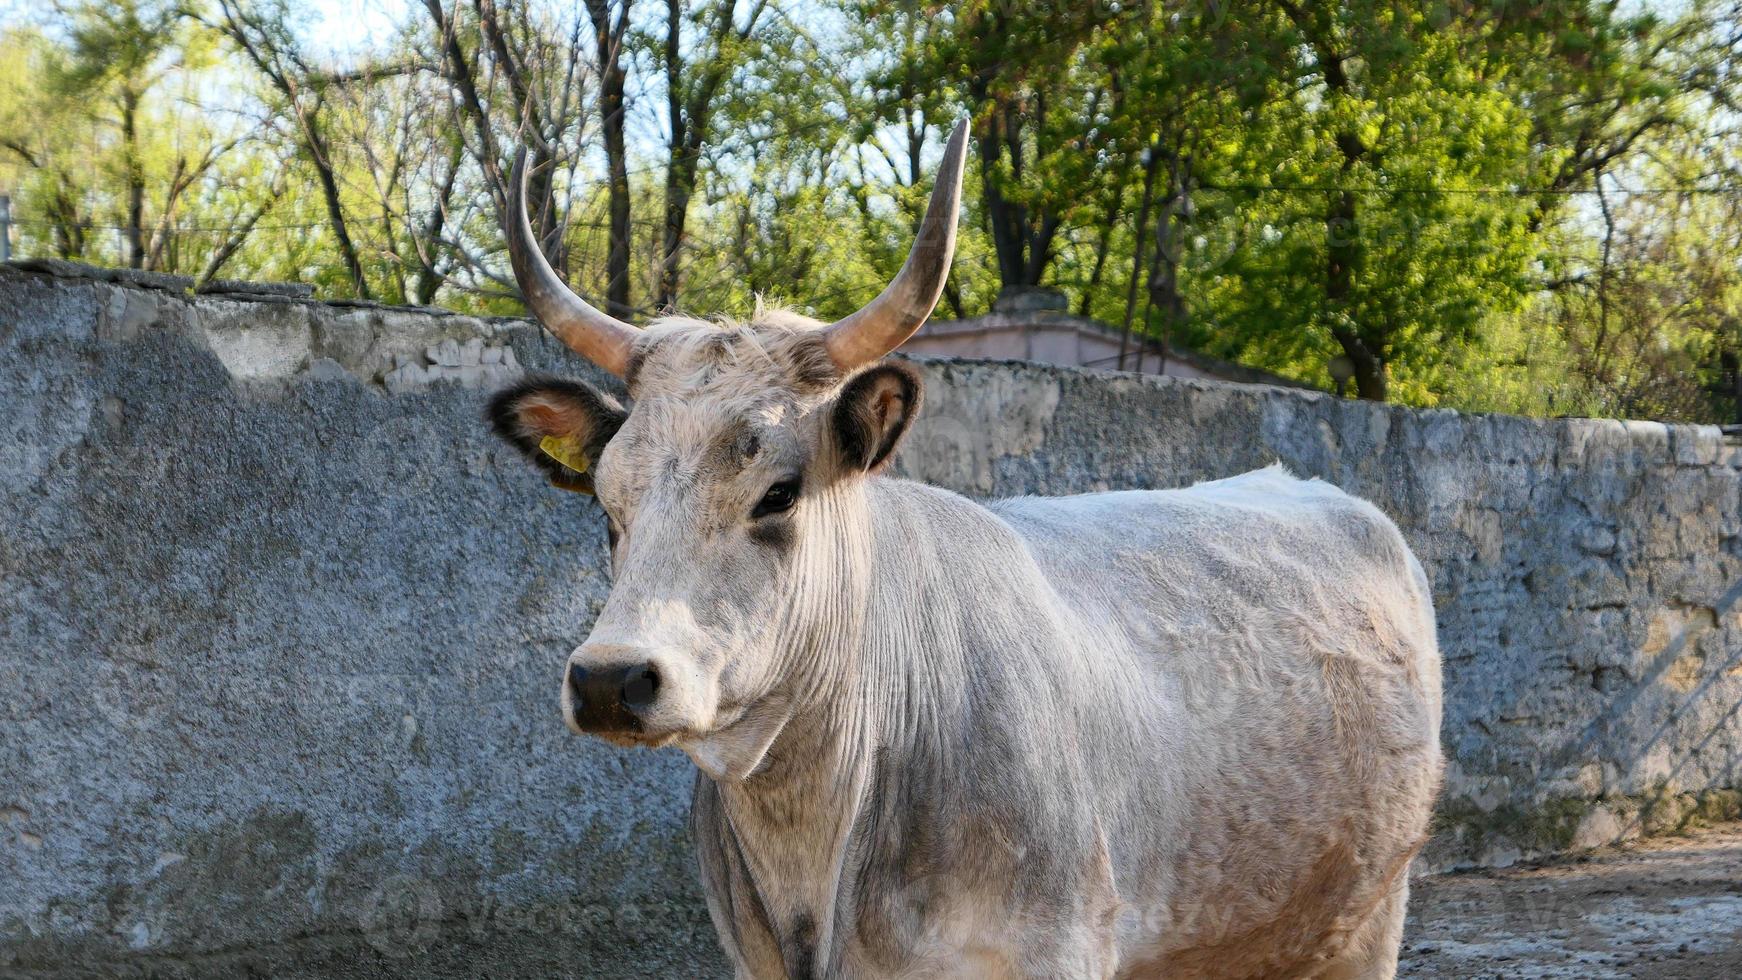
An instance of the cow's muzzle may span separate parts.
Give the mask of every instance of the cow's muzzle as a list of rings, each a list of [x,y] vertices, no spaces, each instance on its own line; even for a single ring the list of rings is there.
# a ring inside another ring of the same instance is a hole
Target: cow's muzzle
[[[657,699],[661,685],[659,674],[651,663],[614,666],[584,667],[577,663],[569,663],[567,678],[573,724],[582,732],[603,735],[636,735],[643,732],[643,716]]]

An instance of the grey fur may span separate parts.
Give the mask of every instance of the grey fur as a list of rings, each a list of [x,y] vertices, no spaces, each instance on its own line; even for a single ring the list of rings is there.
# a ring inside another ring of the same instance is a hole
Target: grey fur
[[[1392,976],[1411,858],[1424,839],[1440,773],[1438,652],[1425,578],[1393,524],[1370,505],[1275,468],[1185,490],[1019,499],[983,506],[947,491],[864,473],[862,454],[834,451],[834,400],[854,379],[822,392],[799,390],[787,357],[809,325],[786,318],[745,327],[674,320],[656,324],[637,374],[635,407],[598,463],[598,499],[623,527],[613,594],[572,662],[590,666],[646,658],[665,680],[639,743],[680,745],[700,766],[692,822],[715,925],[741,976]],[[780,549],[760,543],[750,509],[797,448],[804,449],[804,491]],[[748,424],[763,449],[752,457],[721,450]]]

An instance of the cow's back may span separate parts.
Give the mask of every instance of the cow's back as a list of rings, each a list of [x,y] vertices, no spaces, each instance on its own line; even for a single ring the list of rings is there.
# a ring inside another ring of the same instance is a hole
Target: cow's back
[[[992,507],[1023,538],[1082,639],[1083,715],[1094,726],[1095,703],[1121,682],[1116,715],[1151,726],[1156,742],[1105,732],[1111,744],[1131,746],[1084,762],[1102,769],[1119,891],[1129,913],[1120,924],[1123,963],[1149,961],[1173,975],[1273,975],[1301,971],[1363,921],[1424,839],[1439,775],[1440,667],[1427,579],[1394,525],[1379,510],[1324,483],[1298,480],[1276,467],[1176,491],[1142,491],[1004,501]]]

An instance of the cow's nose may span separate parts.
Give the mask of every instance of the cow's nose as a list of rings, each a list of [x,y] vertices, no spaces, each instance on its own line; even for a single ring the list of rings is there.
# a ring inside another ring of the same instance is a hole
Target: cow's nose
[[[572,662],[567,673],[575,724],[583,731],[600,733],[617,732],[639,732],[642,728],[642,713],[656,701],[660,685],[659,673],[651,663],[611,666],[586,667]]]

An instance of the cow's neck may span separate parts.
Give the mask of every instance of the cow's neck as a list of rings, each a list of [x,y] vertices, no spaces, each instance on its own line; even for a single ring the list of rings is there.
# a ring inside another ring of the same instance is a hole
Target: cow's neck
[[[846,732],[841,719],[821,712],[801,711],[794,715],[753,776],[740,782],[717,781],[721,808],[752,879],[791,969],[808,962],[829,962],[836,946],[835,921],[842,894],[842,865],[871,772],[867,741]]]
[[[754,766],[750,775],[726,779],[711,771],[719,791],[720,807],[787,957],[789,970],[818,957],[832,961],[839,946],[834,933],[842,892],[843,863],[865,791],[872,780],[880,719],[870,711],[862,688],[873,667],[864,642],[871,611],[850,597],[864,595],[876,562],[871,526],[850,516],[866,507],[866,497],[858,493],[831,503],[841,511],[825,522],[840,535],[800,560],[831,565],[806,571],[826,581],[854,580],[846,589],[794,589],[795,602],[812,604],[788,610],[791,620],[809,625],[789,637],[778,670],[784,681],[780,690],[751,712],[752,734],[735,750],[737,767]],[[772,735],[765,747],[756,742]]]
[[[938,521],[936,491],[903,482],[877,480],[866,485],[866,498],[872,519],[863,539],[843,542],[843,551],[860,554],[870,579],[852,608],[804,653],[816,670],[801,673],[805,689],[783,713],[784,725],[749,779],[717,781],[724,810],[782,939],[812,928],[818,956],[838,955],[842,938],[834,934],[852,921],[852,876],[865,859],[864,848],[848,846],[872,824],[900,840],[906,833],[887,824],[913,818],[908,814],[867,815],[867,799],[935,799],[964,732],[967,656],[986,617],[974,614],[974,604],[1005,585],[983,582],[965,590],[962,575],[985,573],[965,565],[964,551],[951,523]],[[947,502],[971,522],[993,520],[979,506],[957,497]]]

